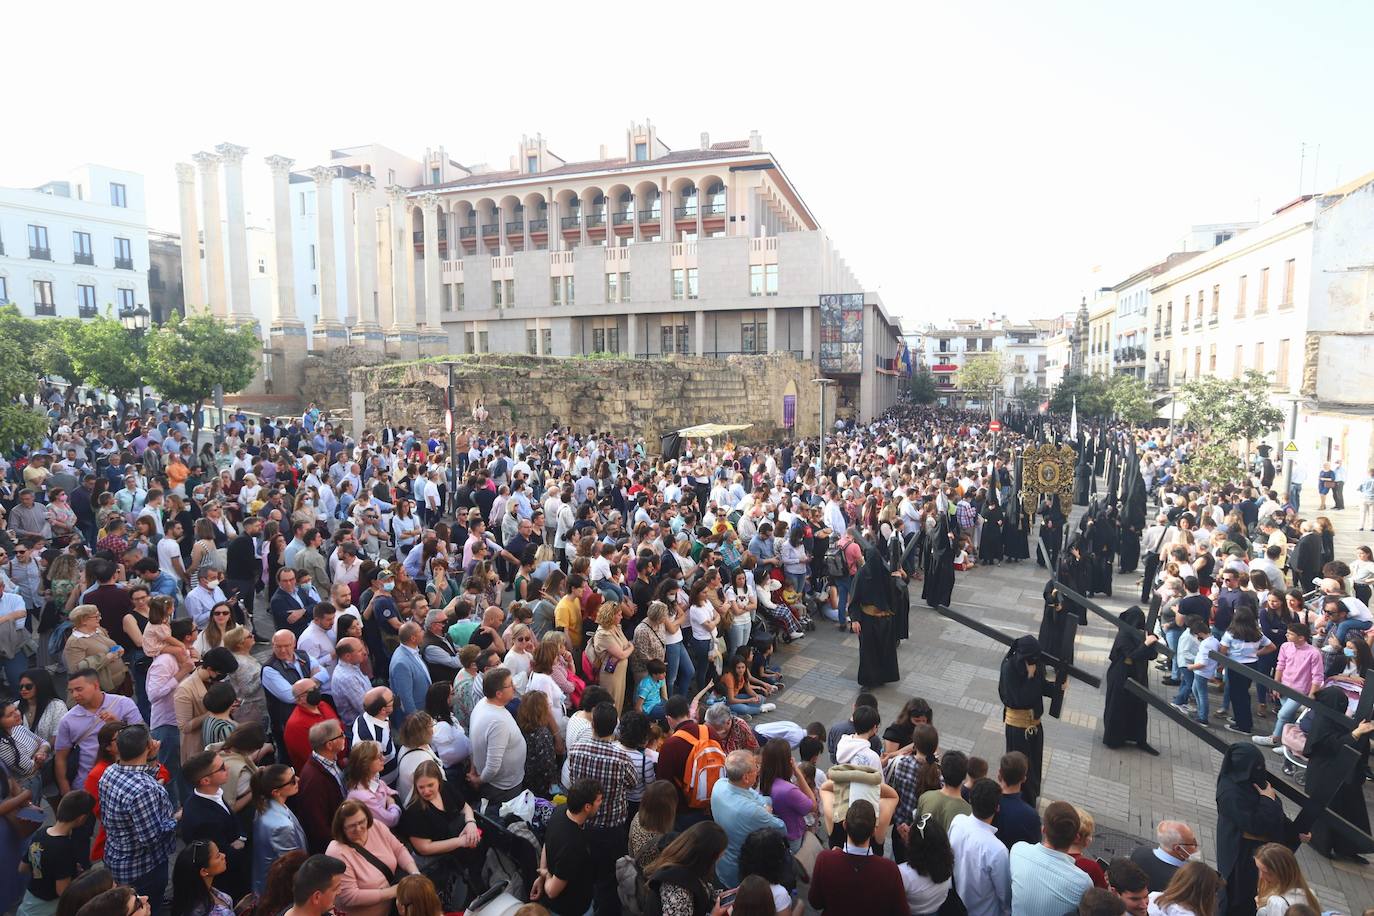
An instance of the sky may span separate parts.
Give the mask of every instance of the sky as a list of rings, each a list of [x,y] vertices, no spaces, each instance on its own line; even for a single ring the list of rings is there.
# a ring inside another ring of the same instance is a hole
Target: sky
[[[71,2],[6,6],[7,46],[6,142],[0,155],[0,186],[36,186],[88,161],[144,173],[150,228],[178,231],[174,164],[226,140],[248,147],[245,178],[249,210],[270,213],[270,178],[262,157],[283,153],[300,169],[324,162],[329,149],[376,141],[412,156],[442,144],[455,160],[504,166],[522,134],[542,133],[565,160],[595,159],[600,143],[619,148],[628,123],[650,118],[670,148],[693,148],[703,130],[715,141],[745,137],[755,128],[864,285],[909,327],[954,318],[1049,317],[1174,251],[1190,225],[1256,219],[1298,195],[1374,172],[1374,120],[1369,113],[1370,56],[1357,40],[1374,29],[1374,4],[1356,2],[1045,2],[780,4],[745,0],[680,3],[376,3],[239,0],[233,4]]]

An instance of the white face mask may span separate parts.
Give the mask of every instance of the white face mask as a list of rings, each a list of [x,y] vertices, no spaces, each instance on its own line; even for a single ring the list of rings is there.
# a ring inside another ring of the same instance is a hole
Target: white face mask
[[[1202,862],[1206,861],[1200,849],[1193,852],[1188,858],[1189,861]]]

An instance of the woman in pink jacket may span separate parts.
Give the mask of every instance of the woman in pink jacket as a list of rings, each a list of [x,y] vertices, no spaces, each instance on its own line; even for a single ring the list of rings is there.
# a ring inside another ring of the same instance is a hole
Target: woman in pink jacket
[[[360,801],[350,799],[345,801],[335,813],[332,825],[333,838],[325,853],[342,861],[346,868],[340,884],[337,899],[341,908],[351,916],[386,916],[396,895],[396,885],[404,875],[419,873],[410,853],[385,825],[375,820],[370,809]]]

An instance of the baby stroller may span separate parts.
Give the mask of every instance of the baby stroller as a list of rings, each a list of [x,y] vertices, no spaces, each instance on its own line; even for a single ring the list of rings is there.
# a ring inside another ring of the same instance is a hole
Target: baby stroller
[[[1280,750],[1284,759],[1282,770],[1285,776],[1292,778],[1295,784],[1300,787],[1304,786],[1307,767],[1307,761],[1302,752],[1307,742],[1307,734],[1303,727],[1309,717],[1310,710],[1306,710],[1300,717],[1299,722],[1285,725],[1281,738]]]
[[[790,606],[781,599],[781,583],[771,577],[762,579],[758,585],[758,610],[760,615],[771,629],[786,642],[790,642],[805,635],[805,630]]]

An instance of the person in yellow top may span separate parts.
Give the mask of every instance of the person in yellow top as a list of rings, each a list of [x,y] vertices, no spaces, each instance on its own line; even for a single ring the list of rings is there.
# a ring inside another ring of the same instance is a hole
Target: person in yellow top
[[[580,594],[585,581],[581,575],[574,573],[568,577],[567,583],[568,591],[555,607],[554,616],[555,627],[564,631],[571,648],[580,650],[583,642],[582,629],[582,608]]]

